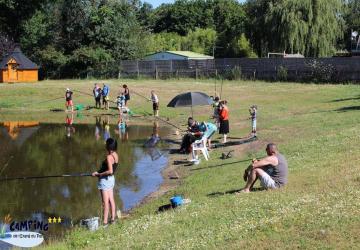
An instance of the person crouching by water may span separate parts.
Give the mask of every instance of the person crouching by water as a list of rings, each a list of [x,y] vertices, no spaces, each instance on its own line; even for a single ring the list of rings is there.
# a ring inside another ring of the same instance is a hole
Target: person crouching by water
[[[267,157],[260,160],[254,159],[249,167],[245,171],[243,177],[245,182],[247,182],[244,188],[240,192],[246,193],[250,192],[251,189],[259,177],[261,186],[266,189],[276,189],[281,187],[287,183],[288,177],[288,165],[285,157],[281,154],[279,152],[276,145],[273,143],[269,143],[266,148]]]
[[[196,121],[191,117],[189,117],[188,120],[188,131],[183,137],[180,149],[180,153],[190,153],[191,151],[191,147],[192,143],[201,138],[202,134],[199,127],[199,123]]]
[[[112,138],[108,138],[106,141],[107,158],[102,162],[101,168],[97,172],[93,172],[92,176],[99,178],[98,183],[98,188],[101,194],[103,207],[103,222],[104,226],[108,226],[109,206],[111,209],[111,223],[114,223],[116,211],[115,210],[115,203],[113,191],[114,186],[115,182],[114,174],[118,165],[118,160],[119,160],[117,152],[116,154],[117,146],[117,141]]]
[[[222,134],[223,136],[223,143],[226,143],[227,141],[227,135],[229,132],[229,111],[227,105],[227,101],[225,100],[223,101],[221,101],[219,105],[219,117],[220,123],[219,134]]]

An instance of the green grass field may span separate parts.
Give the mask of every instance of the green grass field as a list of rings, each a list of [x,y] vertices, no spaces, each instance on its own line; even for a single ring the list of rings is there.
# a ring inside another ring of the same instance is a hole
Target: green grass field
[[[191,248],[210,249],[292,249],[297,248],[318,249],[356,249],[360,243],[360,85],[323,85],[242,81],[227,81],[223,84],[222,97],[228,100],[230,112],[230,137],[244,137],[250,132],[250,123],[247,110],[251,104],[258,104],[258,141],[234,147],[235,151],[233,158],[226,160],[219,159],[222,152],[228,151],[233,148],[224,148],[211,151],[211,160],[196,166],[180,166],[181,170],[186,176],[178,187],[134,210],[131,217],[107,228],[93,232],[77,229],[68,234],[65,240],[42,246],[51,249],[75,249],[79,248],[98,249],[145,249],[187,249]],[[50,114],[49,108],[63,107],[63,100],[22,107],[23,103],[61,97],[66,86],[91,93],[94,81],[46,81],[33,84],[0,85],[0,96],[1,120],[37,118],[44,121],[63,120],[64,114]],[[274,191],[266,191],[237,195],[230,193],[243,187],[242,173],[249,163],[245,159],[263,156],[267,142],[276,142],[281,152],[286,156],[289,164],[289,183],[285,188]],[[191,110],[166,108],[167,102],[178,93],[190,90],[199,90],[214,95],[214,80],[170,80],[166,81],[128,80],[127,84],[135,91],[148,96],[151,89],[157,90],[160,100],[160,115],[177,124],[184,124]],[[169,203],[169,198],[175,194],[182,194],[193,202],[175,210],[156,214],[157,207]],[[132,94],[131,104],[136,112],[151,111],[151,105],[142,98]],[[208,107],[195,107],[194,116],[200,120],[207,120],[212,110]],[[75,96],[76,102],[94,105],[90,96]],[[117,89],[124,81],[108,81],[112,90]],[[183,155],[175,155],[173,159],[184,159]],[[217,82],[218,91],[221,85]]]

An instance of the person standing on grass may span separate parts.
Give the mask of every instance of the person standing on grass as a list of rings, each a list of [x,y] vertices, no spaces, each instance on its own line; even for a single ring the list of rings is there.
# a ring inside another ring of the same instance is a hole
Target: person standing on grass
[[[223,136],[223,143],[226,143],[227,141],[227,135],[229,132],[229,111],[227,105],[226,106],[227,102],[226,100],[222,101],[221,101],[219,105],[219,117],[220,123],[219,134],[222,134]]]
[[[109,92],[110,90],[108,86],[104,83],[103,86],[102,93],[103,101],[103,105],[104,105],[106,110],[110,109],[109,108]]]
[[[72,112],[74,111],[74,107],[72,99],[73,92],[68,88],[67,88],[65,93],[65,97],[66,103],[65,102],[66,110],[67,111],[69,110],[69,106],[71,108],[71,112]]]
[[[125,98],[125,107],[129,106],[128,105],[128,101],[130,100],[130,94],[128,86],[125,84],[123,86],[124,91],[123,89],[123,91]]]
[[[251,189],[259,177],[261,186],[266,189],[275,189],[279,188],[283,186],[287,183],[288,177],[288,165],[285,157],[281,154],[279,152],[276,145],[273,143],[269,143],[266,148],[267,157],[259,160],[256,159],[252,160],[252,164],[245,170],[243,177],[245,182],[247,182],[244,188],[240,192],[246,193],[250,192]]]
[[[257,107],[256,105],[252,105],[249,110],[250,116],[250,118],[252,122],[252,130],[251,135],[252,137],[256,137],[257,136],[256,131],[256,127],[257,121],[256,123],[257,113]]]
[[[205,137],[207,141],[209,151],[210,150],[211,150],[212,145],[211,144],[211,136],[214,135],[217,130],[217,128],[215,124],[208,122],[203,121],[199,126],[199,128],[202,133],[202,137]]]
[[[101,91],[102,93],[100,86],[99,88],[98,84],[95,84],[95,86],[93,90],[93,94],[95,99],[95,108],[99,108],[100,110],[101,106]]]
[[[115,179],[114,174],[118,165],[119,158],[117,152],[116,154],[117,148],[117,141],[112,138],[108,138],[106,141],[107,158],[102,162],[101,168],[97,171],[92,173],[92,176],[99,178],[98,184],[98,188],[100,192],[102,200],[103,210],[103,224],[105,228],[108,224],[109,211],[111,208],[111,224],[115,222],[115,218],[116,214],[115,209],[116,208],[113,190],[115,183]]]
[[[152,90],[151,93],[151,99],[153,106],[153,113],[155,117],[158,117],[159,109],[159,100],[157,95],[156,95],[154,90]]]

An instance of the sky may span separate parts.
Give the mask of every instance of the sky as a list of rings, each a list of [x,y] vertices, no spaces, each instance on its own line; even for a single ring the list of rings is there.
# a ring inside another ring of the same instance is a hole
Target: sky
[[[154,8],[158,7],[159,6],[163,3],[172,3],[176,0],[145,0],[141,2],[146,2],[150,3],[153,7]],[[237,0],[240,2],[244,2],[247,0]]]

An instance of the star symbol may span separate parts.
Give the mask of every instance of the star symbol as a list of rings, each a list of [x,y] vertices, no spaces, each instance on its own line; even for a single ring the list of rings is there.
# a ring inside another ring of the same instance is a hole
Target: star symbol
[[[62,221],[61,217],[58,217],[57,222],[59,223],[63,222]]]
[[[52,222],[52,218],[50,216],[48,219],[48,223],[51,224]]]
[[[53,223],[56,223],[57,220],[56,217],[53,217]]]

